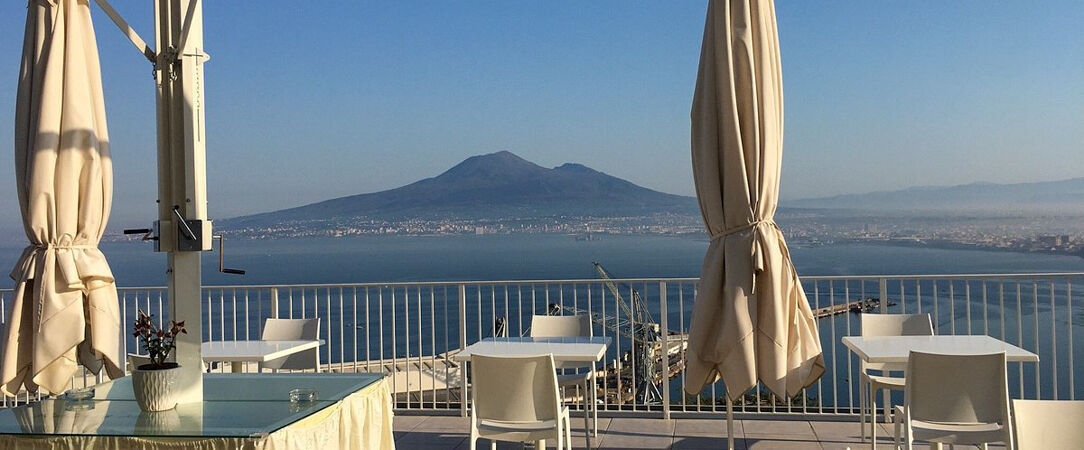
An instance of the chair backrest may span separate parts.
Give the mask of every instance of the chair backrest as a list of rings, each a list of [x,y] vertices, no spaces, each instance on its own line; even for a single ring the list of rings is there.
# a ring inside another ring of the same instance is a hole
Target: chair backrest
[[[318,339],[320,324],[320,319],[266,319],[261,340],[314,340]],[[310,369],[317,369],[319,361],[319,348],[310,349],[259,364],[260,368],[297,370]]]
[[[554,361],[552,355],[546,355],[523,357],[495,357],[474,354],[471,359],[473,413],[476,419],[510,422],[533,422],[559,419],[560,401]]]
[[[861,314],[861,333],[862,337],[883,336],[913,336],[934,335],[930,314]],[[905,368],[905,364],[879,363],[863,363],[863,370],[899,371]]]
[[[912,351],[909,356],[907,370],[907,381],[905,389],[905,404],[912,419],[932,422],[1001,424],[1004,442],[1010,442],[1012,434],[1006,371],[1006,357],[1004,352],[976,355],[942,354],[925,353]]]
[[[934,335],[930,314],[863,314],[861,318],[861,333],[862,337],[881,336],[913,336]]]
[[[592,326],[590,317],[584,313],[579,315],[563,316],[558,316],[536,315],[532,316],[530,331],[530,337],[589,337],[593,336]]]
[[[1022,400],[1012,400],[1015,436],[1016,438],[1016,448],[1020,450],[1042,449],[1046,450],[1079,449],[1084,441],[1084,401]]]

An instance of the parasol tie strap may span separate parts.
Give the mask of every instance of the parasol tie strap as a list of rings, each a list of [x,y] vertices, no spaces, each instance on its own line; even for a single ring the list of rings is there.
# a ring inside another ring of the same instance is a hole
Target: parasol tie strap
[[[33,248],[39,250],[59,250],[82,249],[96,249],[99,247],[96,245],[84,244],[54,244],[47,243],[43,244],[35,244],[30,246]]]
[[[756,278],[758,273],[764,270],[765,266],[762,238],[762,227],[766,226],[774,228],[778,228],[774,220],[769,218],[755,221],[725,229],[720,233],[710,235],[712,242],[726,237],[730,235],[749,230],[753,231],[751,251],[751,294],[755,294],[757,285]]]

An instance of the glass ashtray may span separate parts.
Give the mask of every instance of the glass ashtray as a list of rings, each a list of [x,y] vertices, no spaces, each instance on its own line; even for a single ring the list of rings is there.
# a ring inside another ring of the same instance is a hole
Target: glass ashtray
[[[310,388],[297,388],[289,391],[289,398],[291,403],[309,403],[317,400],[317,390]]]
[[[92,388],[72,389],[66,392],[63,396],[66,400],[73,401],[80,401],[93,399],[96,391]]]

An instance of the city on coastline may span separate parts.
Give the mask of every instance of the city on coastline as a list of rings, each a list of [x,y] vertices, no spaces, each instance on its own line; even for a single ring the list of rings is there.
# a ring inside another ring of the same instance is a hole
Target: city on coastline
[[[870,243],[922,247],[994,250],[1084,256],[1084,221],[1079,217],[957,217],[895,216],[789,211],[780,213],[779,226],[784,230],[791,245],[814,246]],[[222,230],[230,238],[255,239],[279,239],[375,235],[436,236],[504,234],[566,234],[581,240],[596,240],[608,235],[661,235],[699,237],[704,235],[702,217],[690,214],[661,213],[641,216],[601,217],[571,215],[527,218],[454,218],[436,219],[412,218],[399,220],[352,218],[299,221]]]

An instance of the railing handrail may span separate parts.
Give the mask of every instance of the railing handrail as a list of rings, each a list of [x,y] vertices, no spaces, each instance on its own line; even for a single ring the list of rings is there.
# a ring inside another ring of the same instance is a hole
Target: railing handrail
[[[579,279],[570,278],[566,279],[489,280],[421,281],[336,283],[260,284],[204,285],[203,289],[279,289],[302,288],[331,288],[396,287],[476,285],[480,286],[499,285],[528,285],[580,283],[578,284],[601,283],[607,281],[596,278]],[[929,280],[1012,279],[1082,277],[1084,272],[1035,272],[1033,273],[963,273],[941,274],[881,275],[824,275],[800,276],[800,280],[809,281],[852,280],[912,280],[916,279]],[[690,282],[698,282],[700,277],[665,277],[655,278],[616,278],[609,281],[621,283]],[[131,287],[118,287],[119,290],[162,290],[167,286],[133,286]],[[0,292],[13,290],[10,288],[1,288]]]

